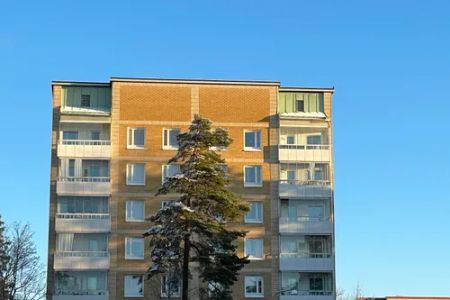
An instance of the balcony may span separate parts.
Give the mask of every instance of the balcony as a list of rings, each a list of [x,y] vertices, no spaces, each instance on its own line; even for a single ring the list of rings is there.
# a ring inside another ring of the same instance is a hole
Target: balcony
[[[60,195],[109,195],[111,190],[110,177],[59,177],[57,183],[57,194]]]
[[[109,269],[110,260],[107,251],[66,251],[64,252],[56,252],[54,258],[54,269],[57,270],[105,270]]]
[[[86,115],[108,116],[111,114],[111,109],[110,107],[100,106],[94,106],[86,107],[65,105],[61,107],[61,113],[64,114]]]
[[[58,157],[76,157],[99,158],[111,158],[111,144],[110,140],[63,140],[59,143],[57,153]]]
[[[284,144],[280,144],[279,147],[279,161],[284,161],[288,162],[293,161],[306,161],[329,162],[330,160],[330,154],[329,145],[306,145]]]
[[[323,218],[301,217],[282,217],[279,221],[279,227],[280,233],[307,234],[330,234],[333,232],[333,228],[332,223],[329,218]]]
[[[102,291],[98,290],[100,291],[92,291],[92,293],[99,293],[95,295],[53,295],[52,299],[55,300],[108,300],[109,298],[107,291]]]
[[[56,213],[55,230],[57,232],[62,232],[85,233],[93,233],[110,232],[111,226],[110,214],[88,213]]]
[[[306,181],[292,180],[279,180],[279,196],[282,198],[328,198],[332,196],[330,181],[326,180],[310,180]]]
[[[334,269],[334,265],[332,257],[328,254],[311,254],[308,256],[301,256],[285,254],[280,254],[280,270],[283,271],[331,271]]]
[[[303,291],[291,291],[290,295],[285,294],[280,296],[280,300],[335,300],[336,298],[332,292],[323,292]]]

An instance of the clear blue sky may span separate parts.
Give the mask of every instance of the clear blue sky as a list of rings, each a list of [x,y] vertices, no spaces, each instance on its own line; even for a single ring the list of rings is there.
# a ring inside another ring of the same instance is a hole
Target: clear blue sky
[[[229,1],[17,1],[3,1],[0,5],[0,97],[1,105],[0,190],[0,210],[7,222],[28,220],[35,231],[40,254],[46,257],[47,243],[51,105],[50,81],[55,79],[105,81],[111,76],[150,77],[177,77],[280,80],[284,85],[335,86],[334,109],[336,176],[337,286],[349,291],[359,282],[365,293],[370,295],[403,294],[450,294],[450,142],[449,138],[450,96],[450,1]]]

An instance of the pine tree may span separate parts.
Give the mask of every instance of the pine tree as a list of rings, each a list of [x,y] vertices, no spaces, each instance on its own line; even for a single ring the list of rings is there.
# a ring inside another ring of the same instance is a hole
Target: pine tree
[[[183,133],[178,136],[179,148],[177,153],[168,163],[180,164],[181,173],[167,179],[159,190],[158,194],[178,193],[180,197],[149,218],[153,225],[143,235],[151,237],[150,242],[152,265],[148,270],[149,277],[162,273],[181,274],[182,280],[182,300],[188,300],[188,283],[191,276],[190,263],[195,262],[198,267],[198,275],[200,279],[207,288],[202,288],[200,292],[203,299],[219,299],[223,300],[232,299],[230,288],[237,279],[237,273],[249,262],[247,258],[238,257],[236,253],[237,249],[234,242],[238,239],[245,236],[245,232],[231,229],[229,224],[235,221],[248,210],[248,205],[226,187],[229,182],[223,169],[224,160],[216,151],[211,150],[229,146],[232,141],[226,131],[220,128],[212,130],[210,121],[196,115],[187,133]]]

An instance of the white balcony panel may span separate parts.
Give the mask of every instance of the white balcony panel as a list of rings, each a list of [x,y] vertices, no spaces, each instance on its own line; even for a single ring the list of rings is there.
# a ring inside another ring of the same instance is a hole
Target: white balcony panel
[[[328,181],[293,181],[283,180],[279,182],[279,196],[285,198],[326,198],[331,197],[331,187]]]
[[[328,145],[279,145],[279,161],[297,161],[326,162],[330,162],[330,153]]]
[[[55,227],[56,232],[73,233],[95,233],[110,232],[111,228],[111,222],[109,214],[56,214]]]
[[[110,260],[109,255],[106,254],[98,256],[79,256],[61,255],[57,253],[54,257],[54,268],[56,271],[63,270],[109,270]]]
[[[280,300],[334,300],[337,298],[333,295],[281,295],[280,298]]]
[[[53,295],[53,300],[107,300],[110,298],[109,297],[106,291],[99,291],[99,294],[101,295]]]
[[[69,180],[66,179],[58,180],[57,185],[57,195],[78,195],[105,196],[109,195],[111,190],[111,186],[109,178],[77,178]]]
[[[331,220],[326,220],[318,221],[320,220],[310,221],[302,221],[295,218],[280,218],[279,224],[280,228],[279,227],[280,233],[289,233],[312,234],[331,234],[333,228]]]
[[[60,145],[59,143],[57,153],[58,157],[70,157],[93,158],[111,158],[111,148],[110,141],[64,141]]]
[[[61,109],[61,113],[64,114],[73,114],[92,115],[109,116],[111,113],[111,109],[108,107],[87,107],[67,106],[62,106]]]
[[[280,256],[280,270],[283,271],[331,271],[334,269],[333,265],[333,260],[331,257],[325,258],[300,257],[296,256],[292,256],[286,257]]]

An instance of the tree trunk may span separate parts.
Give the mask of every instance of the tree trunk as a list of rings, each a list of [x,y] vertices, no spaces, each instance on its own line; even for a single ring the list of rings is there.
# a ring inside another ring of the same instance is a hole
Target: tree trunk
[[[190,251],[190,235],[185,235],[184,240],[184,255],[183,259],[182,282],[182,300],[188,300],[188,291],[189,271]]]

